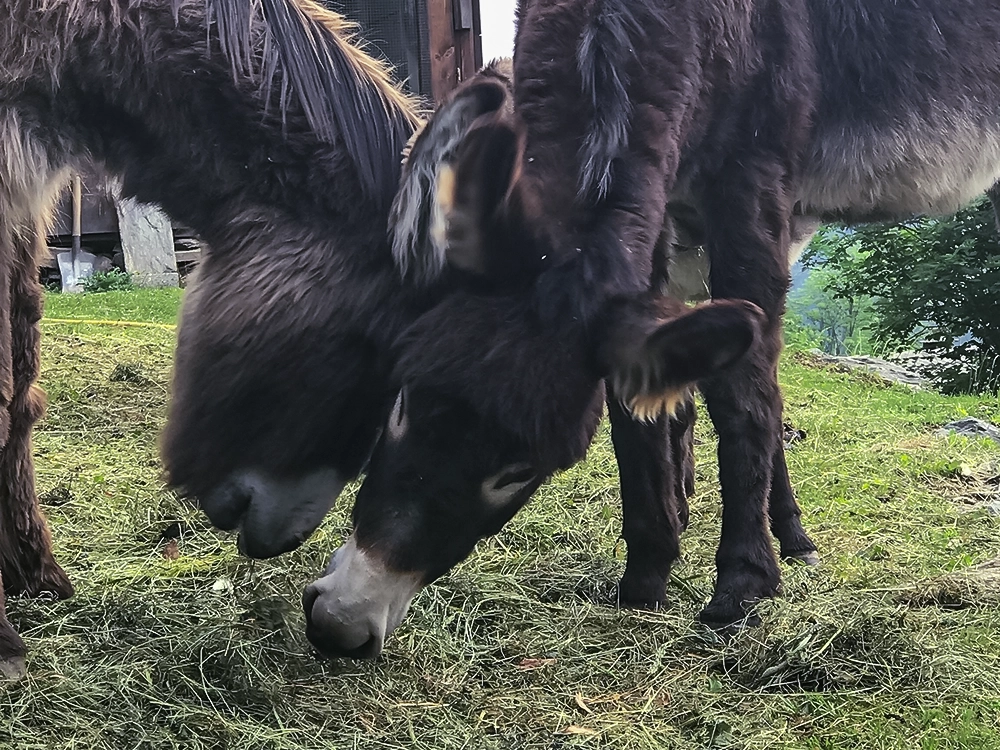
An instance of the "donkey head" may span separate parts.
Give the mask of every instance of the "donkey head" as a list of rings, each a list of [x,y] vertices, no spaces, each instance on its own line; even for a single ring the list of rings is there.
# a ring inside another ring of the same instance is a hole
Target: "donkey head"
[[[200,264],[195,281],[187,290],[178,337],[169,417],[161,443],[169,484],[196,501],[217,528],[240,530],[239,545],[251,557],[272,557],[297,547],[320,523],[346,483],[361,473],[394,399],[385,342],[413,315],[384,258],[381,270],[368,269],[363,253],[386,243],[376,226],[369,237],[357,236],[260,209],[259,221],[235,222],[229,233],[246,232],[246,239],[222,238],[216,246],[237,248],[230,252],[212,251]],[[349,256],[353,248],[360,248],[359,258]]]
[[[437,304],[419,316],[395,343],[393,381],[399,391],[353,510],[354,533],[333,556],[325,575],[307,588],[304,597],[309,640],[330,655],[376,656],[386,637],[402,620],[415,593],[469,555],[477,541],[499,531],[549,476],[583,458],[601,417],[605,380],[642,415],[652,415],[670,406],[697,381],[738,361],[752,345],[760,327],[760,311],[747,303],[721,302],[693,308],[638,293],[601,301],[599,314],[585,322],[566,316],[545,314],[542,293],[556,270],[545,263],[546,247],[531,229],[541,221],[522,173],[523,141],[503,100],[480,91],[467,94],[498,106],[477,108],[457,97],[444,107],[415,142],[395,213],[397,261],[407,268],[414,284],[440,283],[446,288]],[[455,109],[465,106],[474,112],[454,142]],[[400,204],[400,200],[425,200],[423,209]],[[424,187],[408,190],[407,179],[421,178]],[[428,154],[441,156],[434,169],[427,170]],[[437,124],[446,123],[453,131],[438,133]],[[441,253],[430,259],[420,252]]]

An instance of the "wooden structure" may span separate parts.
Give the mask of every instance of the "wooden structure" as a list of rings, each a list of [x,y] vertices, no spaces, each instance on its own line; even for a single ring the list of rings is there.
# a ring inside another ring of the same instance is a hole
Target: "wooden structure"
[[[362,34],[372,51],[388,59],[411,91],[437,103],[461,81],[473,75],[483,65],[481,35],[480,0],[321,0],[329,7],[358,22],[362,28]]]

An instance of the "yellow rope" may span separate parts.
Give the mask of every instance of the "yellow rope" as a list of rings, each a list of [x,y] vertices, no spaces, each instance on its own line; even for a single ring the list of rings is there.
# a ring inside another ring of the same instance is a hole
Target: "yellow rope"
[[[128,327],[138,327],[157,328],[174,331],[176,326],[172,324],[167,324],[150,322],[130,321],[104,320],[43,318],[41,323],[61,324],[106,325]]]

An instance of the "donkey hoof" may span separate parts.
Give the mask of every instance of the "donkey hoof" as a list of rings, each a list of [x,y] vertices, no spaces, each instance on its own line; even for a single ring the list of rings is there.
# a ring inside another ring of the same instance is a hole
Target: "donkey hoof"
[[[13,596],[22,595],[29,598],[33,598],[46,594],[54,595],[57,599],[67,599],[72,597],[74,593],[74,587],[66,573],[55,561],[50,559],[42,564],[41,570],[34,575],[30,580],[12,575],[4,579],[4,583],[7,596]]]
[[[749,600],[739,597],[717,594],[699,614],[698,618],[701,623],[714,630],[730,633],[761,625],[761,617],[757,614],[755,606],[756,600]]]
[[[618,586],[617,593],[617,604],[622,609],[653,610],[659,609],[666,603],[666,582],[658,577],[654,579],[637,580],[628,576],[623,576]]]
[[[61,567],[53,561],[47,569],[37,590],[40,593],[45,592],[53,594],[60,600],[70,598],[75,594],[75,589],[69,577]]]
[[[0,681],[4,681],[15,682],[23,678],[26,674],[26,659],[22,655],[9,658],[0,658]]]
[[[784,559],[790,562],[796,562],[811,567],[819,566],[821,559],[816,550],[804,550],[783,555]]]

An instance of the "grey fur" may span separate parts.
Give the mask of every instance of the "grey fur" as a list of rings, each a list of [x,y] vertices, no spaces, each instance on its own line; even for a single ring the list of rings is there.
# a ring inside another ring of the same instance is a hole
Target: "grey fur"
[[[632,49],[632,39],[641,33],[628,3],[618,0],[597,0],[588,23],[584,28],[577,51],[577,65],[581,77],[582,93],[591,102],[592,118],[580,152],[579,196],[583,199],[603,200],[610,190],[613,178],[612,170],[613,158],[627,149],[632,111],[628,90],[630,84],[628,52]]]

